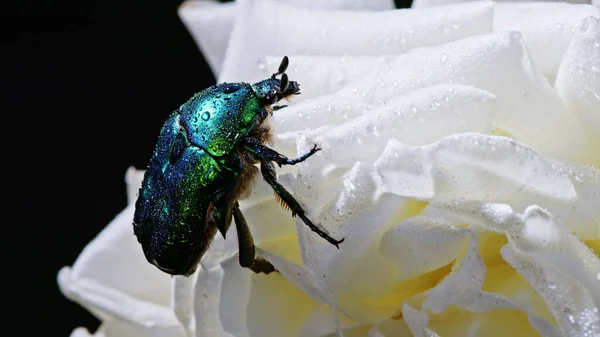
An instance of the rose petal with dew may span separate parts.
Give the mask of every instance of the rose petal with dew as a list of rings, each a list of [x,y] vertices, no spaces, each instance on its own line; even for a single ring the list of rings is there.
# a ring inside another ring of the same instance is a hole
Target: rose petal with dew
[[[394,8],[394,4],[392,0],[306,0],[301,2],[293,0],[279,0],[280,2],[302,8],[325,10],[339,10],[362,11],[373,11],[393,9]]]
[[[468,2],[474,0],[416,0],[412,2],[412,8],[424,8],[438,6],[453,4],[458,3]],[[593,0],[592,1],[588,0],[570,0],[566,1],[560,0],[532,0],[526,2],[530,2],[550,2],[548,3],[557,2],[561,2],[575,4],[594,4]],[[501,1],[496,1],[496,3],[513,2],[509,0],[503,0]]]
[[[225,56],[229,39],[233,28],[236,6],[236,2],[222,2],[207,0],[187,0],[182,3],[178,11],[179,16],[201,50],[214,75],[218,77],[221,71],[221,67]],[[389,0],[361,1],[362,0],[352,1],[322,1],[302,1],[304,2],[287,1],[293,5],[299,7],[318,9],[374,10],[383,10],[393,8],[393,2]]]
[[[557,93],[571,110],[578,118],[593,138],[597,147],[595,153],[600,153],[600,19],[589,17],[580,22],[569,47],[566,52],[560,67],[555,84]]]
[[[239,1],[236,22],[230,41],[219,82],[230,81],[245,81],[252,82],[262,80],[265,76],[264,58],[268,56],[291,55],[380,55],[401,53],[415,47],[437,45],[472,35],[491,32],[492,24],[493,4],[487,1],[458,5],[449,7],[419,10],[405,9],[372,12],[334,11],[316,11],[287,6],[275,1],[258,0]]]
[[[549,155],[589,165],[591,152],[589,141],[580,124],[569,112],[554,90],[530,60],[521,35],[515,32],[500,32],[491,34],[467,38],[434,48],[421,48],[399,56],[390,64],[382,66],[379,72],[373,72],[367,77],[351,83],[334,95],[320,97],[304,104],[295,105],[294,114],[304,117],[299,125],[308,124],[332,114],[345,115],[353,119],[360,110],[336,111],[338,109],[359,104],[383,105],[387,101],[413,90],[433,85],[450,83],[468,85],[485,90],[497,97],[494,112],[494,121],[495,127]],[[335,97],[341,97],[347,104],[337,103],[325,116],[320,108],[335,101]],[[278,113],[278,118],[288,119],[283,110]]]
[[[357,117],[349,120],[345,110],[341,116],[337,112],[327,113],[321,125],[329,123],[339,125],[327,129],[319,128],[311,123],[303,123],[301,116],[294,115],[295,107],[291,107],[273,120],[275,129],[281,131],[276,136],[276,143],[279,150],[294,147],[300,137],[305,136],[308,143],[313,142],[322,148],[321,156],[311,162],[315,166],[327,166],[322,161],[339,165],[352,165],[353,162],[360,161],[372,162],[380,155],[390,138],[394,138],[406,144],[415,145],[424,145],[438,140],[449,135],[468,132],[493,133],[493,114],[495,99],[489,92],[466,86],[449,84],[422,88],[394,98],[380,106],[358,105],[350,108]],[[283,132],[282,130],[305,124],[307,128],[314,127],[317,129]],[[357,149],[360,151],[335,151],[340,148]],[[281,118],[286,118],[284,125],[281,125]]]
[[[552,215],[538,206],[531,206],[526,209],[523,214],[513,213],[511,208],[500,204],[482,204],[476,202],[470,203],[441,204],[435,207],[447,210],[456,215],[462,216],[464,220],[493,231],[506,234],[513,247],[530,256],[550,264],[557,270],[574,277],[592,293],[592,298],[600,305],[600,284],[598,276],[600,272],[600,259],[578,238],[574,235]]]
[[[194,313],[194,306],[195,286],[197,278],[196,274],[188,277],[178,275],[173,277],[172,286],[172,306],[174,313],[184,330],[187,337],[191,337],[195,336]],[[197,274],[198,270],[194,273]]]
[[[584,239],[592,239],[590,240],[600,239],[600,170],[592,167],[577,165],[564,165],[561,169],[568,174],[582,203],[574,206],[575,210],[573,211],[580,213],[589,213],[596,223],[598,228],[597,233],[594,238],[593,234],[589,237],[581,237]],[[571,222],[570,220],[564,220],[567,224]]]
[[[344,234],[345,241],[340,245],[339,251],[309,230],[301,223],[297,223],[304,265],[315,275],[315,279],[329,292],[333,293],[340,311],[349,317],[364,323],[376,323],[393,316],[399,309],[402,300],[433,286],[446,270],[437,270],[414,279],[402,281],[398,281],[398,268],[388,259],[379,252],[379,242],[381,234],[403,219],[418,212],[419,208],[398,198],[391,197],[382,199],[367,211],[353,213],[354,207],[342,208],[339,217],[347,217],[344,221],[332,231],[331,235],[337,238]],[[324,219],[322,223],[333,223],[322,215],[315,220]],[[331,210],[323,213],[332,214]],[[357,195],[362,193],[357,189]]]
[[[387,59],[371,56],[354,56],[350,57],[342,56],[338,57],[324,56],[315,56],[293,55],[286,73],[290,80],[297,81],[301,87],[301,98],[289,98],[290,105],[333,93],[348,84],[352,80],[359,78],[370,70],[378,67],[377,63],[385,63]],[[276,73],[283,56],[267,56],[265,60],[266,71],[265,75]]]
[[[439,335],[427,327],[429,323],[429,315],[425,312],[416,310],[406,302],[402,306],[402,311],[403,317],[407,323],[414,337],[439,337]]]
[[[128,322],[143,328],[160,328],[177,329],[181,327],[170,307],[161,305],[145,300],[137,298],[128,293],[115,289],[99,283],[93,279],[79,279],[74,277],[69,268],[65,267],[60,270],[58,277],[59,286],[64,295],[70,299],[79,303],[93,313],[102,320],[113,318]]]
[[[182,3],[178,10],[179,17],[186,27],[192,37],[203,53],[204,58],[210,67],[214,75],[217,76],[221,73],[223,62],[227,48],[227,43],[233,30],[236,2],[223,2],[208,0],[199,1],[195,0],[187,0]]]
[[[466,222],[508,235],[510,246],[501,250],[504,258],[523,274],[535,289],[544,299],[563,332],[570,331],[588,332],[592,329],[600,329],[598,312],[599,294],[600,259],[587,247],[547,212],[536,206],[531,206],[521,215],[513,212],[511,208],[500,204],[472,203],[439,204],[435,207],[461,218]],[[571,311],[585,316],[573,317]],[[517,254],[509,255],[514,250]]]
[[[129,168],[126,174],[127,190],[129,206],[113,219],[101,233],[86,246],[69,271],[71,281],[90,279],[105,287],[131,295],[137,298],[153,302],[160,305],[169,306],[170,302],[170,295],[169,290],[170,277],[147,262],[140,245],[133,233],[133,217],[134,207],[132,197],[137,194],[141,185],[141,177],[144,171],[139,171]]]
[[[393,98],[422,87],[438,84],[451,83],[470,85],[484,89],[497,97],[495,111],[495,123],[497,127],[521,140],[547,151],[551,154],[560,152],[560,155],[585,161],[590,152],[580,131],[581,125],[567,113],[566,108],[541,74],[537,72],[529,60],[522,40],[517,33],[497,33],[495,34],[464,39],[436,48],[427,48],[412,51],[380,66],[380,76],[375,71],[365,79],[358,80],[350,84],[334,95],[321,97],[278,112],[277,119],[283,119],[289,125],[307,125],[311,128],[317,122],[330,123],[335,119],[328,116],[342,116],[348,119],[354,118],[370,105],[381,105]],[[573,152],[574,148],[581,149]]]
[[[508,203],[517,210],[524,210],[528,205],[537,204],[553,210],[568,227],[583,239],[596,239],[598,234],[598,209],[586,207],[588,202],[596,202],[586,194],[578,195],[569,176],[561,165],[547,159],[525,145],[508,138],[475,134],[464,134],[447,137],[434,144],[421,147],[411,147],[392,140],[375,165],[375,179],[377,196],[387,193],[424,200],[483,200],[500,203]],[[591,189],[592,196],[600,193]]]
[[[540,261],[525,254],[520,253],[511,246],[506,246],[502,251],[503,257],[522,274],[524,275],[536,290],[545,300],[557,321],[565,336],[595,336],[600,335],[600,315],[598,307],[591,298],[592,292],[584,287],[569,276],[558,271],[548,264]]]
[[[223,264],[224,273],[222,277],[220,299],[218,307],[220,324],[230,333],[236,336],[269,336],[298,335],[303,328],[304,322],[310,317],[312,312],[323,307],[322,301],[327,296],[320,291],[312,280],[312,275],[303,268],[258,248],[257,253],[270,260],[281,273],[273,273],[269,275],[255,274],[248,270],[239,266],[237,255],[227,260]],[[335,331],[331,316],[329,320],[319,322],[321,326],[313,326],[312,330],[327,333]],[[307,291],[315,297],[314,299],[302,290]],[[295,303],[291,307],[288,303]],[[318,323],[313,319],[311,323]],[[207,307],[206,311],[212,310]]]
[[[494,310],[503,309],[511,309],[525,311],[533,328],[543,336],[560,336],[559,331],[547,320],[536,316],[526,308],[522,308],[507,298],[499,294],[482,291],[482,286],[486,277],[486,267],[480,255],[478,246],[474,231],[468,230],[470,240],[465,257],[449,276],[435,287],[427,291],[427,297],[421,306],[426,309],[436,314],[440,314],[452,306],[457,306],[475,313],[489,313],[489,315],[474,315],[471,325],[476,328],[478,321],[493,320]],[[531,329],[531,327],[520,327],[521,331],[525,329]]]
[[[401,222],[393,228],[385,232],[380,242],[379,249],[381,253],[396,263],[398,268],[397,280],[407,280],[447,265],[456,260],[470,237],[468,229],[455,227],[446,219],[421,216],[415,216]]]
[[[519,31],[523,36],[524,41],[532,60],[546,77],[553,81],[557,73],[564,55],[581,21],[590,15],[600,19],[600,10],[590,5],[576,5],[564,3],[496,3],[494,17],[494,31]]]
[[[170,305],[169,284],[170,280],[169,276],[161,272],[146,261],[141,248],[134,235],[132,226],[134,205],[130,205],[111,222],[96,238],[89,243],[71,268],[66,267],[61,270],[58,280],[61,291],[69,298],[87,307],[97,307],[93,312],[101,311],[100,317],[104,319],[111,315],[124,315],[135,314],[127,305],[140,305],[167,309]],[[138,319],[139,315],[126,318],[133,320]],[[147,324],[152,324],[150,317]]]
[[[480,256],[474,233],[470,233],[466,232],[469,244],[467,250],[466,255],[460,263],[459,267],[454,269],[453,272],[435,287],[427,291],[427,297],[423,304],[423,308],[427,309],[437,314],[447,309],[449,305],[472,306],[478,306],[473,301],[477,299],[475,295],[481,289],[485,276],[485,266]]]
[[[184,337],[183,331],[177,327],[166,328],[160,327],[143,327],[116,319],[103,322],[98,329],[92,336],[87,330],[80,328],[74,330],[70,337],[122,337],[124,336],[131,337]]]
[[[197,337],[222,337],[245,336],[240,331],[246,331],[236,324],[243,323],[243,318],[237,319],[224,317],[220,316],[221,306],[225,305],[221,298],[228,295],[223,292],[222,287],[224,283],[224,270],[219,265],[206,269],[202,264],[198,269],[195,289],[194,300],[195,329]],[[247,301],[246,297],[241,297],[232,314],[240,313],[243,304]],[[230,298],[227,302],[234,304],[235,298]],[[223,326],[231,321],[227,330]],[[232,288],[233,295],[237,294],[237,290]],[[245,277],[244,280],[249,281]]]

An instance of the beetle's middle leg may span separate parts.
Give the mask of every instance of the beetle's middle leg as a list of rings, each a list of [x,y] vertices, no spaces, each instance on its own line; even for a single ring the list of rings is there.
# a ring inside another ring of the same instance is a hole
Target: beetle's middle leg
[[[261,144],[260,141],[252,138],[247,138],[244,143],[244,148],[262,161],[265,160],[269,162],[273,162],[277,163],[280,167],[283,165],[294,165],[304,161],[311,156],[320,150],[315,144],[311,150],[299,157],[294,159],[290,159],[284,155],[280,153]]]
[[[292,212],[293,216],[298,215],[310,229],[338,248],[340,243],[345,239],[337,240],[334,239],[314,224],[312,222],[306,215],[304,210],[291,194],[277,181],[275,169],[271,163],[267,160],[261,159],[261,172],[264,178],[274,190],[281,199],[288,205]]]
[[[238,236],[239,250],[239,262],[242,267],[245,267],[250,269],[256,273],[263,273],[268,274],[276,270],[272,264],[260,257],[255,257],[255,248],[253,239],[247,223],[239,207],[239,204],[236,202],[232,210]]]

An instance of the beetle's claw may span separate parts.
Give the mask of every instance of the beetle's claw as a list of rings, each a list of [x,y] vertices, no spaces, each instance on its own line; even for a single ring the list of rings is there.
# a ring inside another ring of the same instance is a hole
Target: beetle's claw
[[[339,244],[340,244],[345,241],[345,238],[343,238],[340,240],[335,242],[334,244],[337,249],[339,249]]]

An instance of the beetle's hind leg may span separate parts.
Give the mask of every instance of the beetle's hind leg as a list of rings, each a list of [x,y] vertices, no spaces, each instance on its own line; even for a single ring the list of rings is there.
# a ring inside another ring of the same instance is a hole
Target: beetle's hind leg
[[[248,151],[254,156],[262,161],[273,162],[277,163],[280,167],[283,165],[294,165],[304,161],[317,152],[322,150],[315,145],[314,147],[306,153],[299,157],[294,159],[290,159],[284,155],[279,153],[272,149],[261,144],[259,140],[248,138],[244,143],[244,148]]]
[[[255,248],[253,239],[247,223],[239,207],[239,204],[236,202],[232,210],[237,232],[239,245],[239,262],[242,267],[248,268],[257,273],[263,273],[268,274],[276,270],[272,264],[260,257],[255,257]]]
[[[261,158],[261,172],[264,178],[274,190],[281,199],[288,205],[292,212],[293,216],[298,215],[310,229],[329,242],[338,248],[340,243],[344,241],[344,239],[336,240],[329,235],[314,224],[312,222],[306,215],[304,210],[291,194],[277,181],[276,173],[272,164],[267,160]]]

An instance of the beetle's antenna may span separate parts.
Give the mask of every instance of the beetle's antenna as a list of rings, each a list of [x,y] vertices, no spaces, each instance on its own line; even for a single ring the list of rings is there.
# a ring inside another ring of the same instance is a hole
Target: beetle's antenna
[[[289,60],[287,56],[284,56],[279,66],[277,73],[275,73],[270,77],[273,79],[278,75],[283,74],[286,70],[289,64]]]
[[[287,74],[283,73],[282,76],[280,83],[280,92],[285,92],[287,89],[289,85],[289,80]]]

